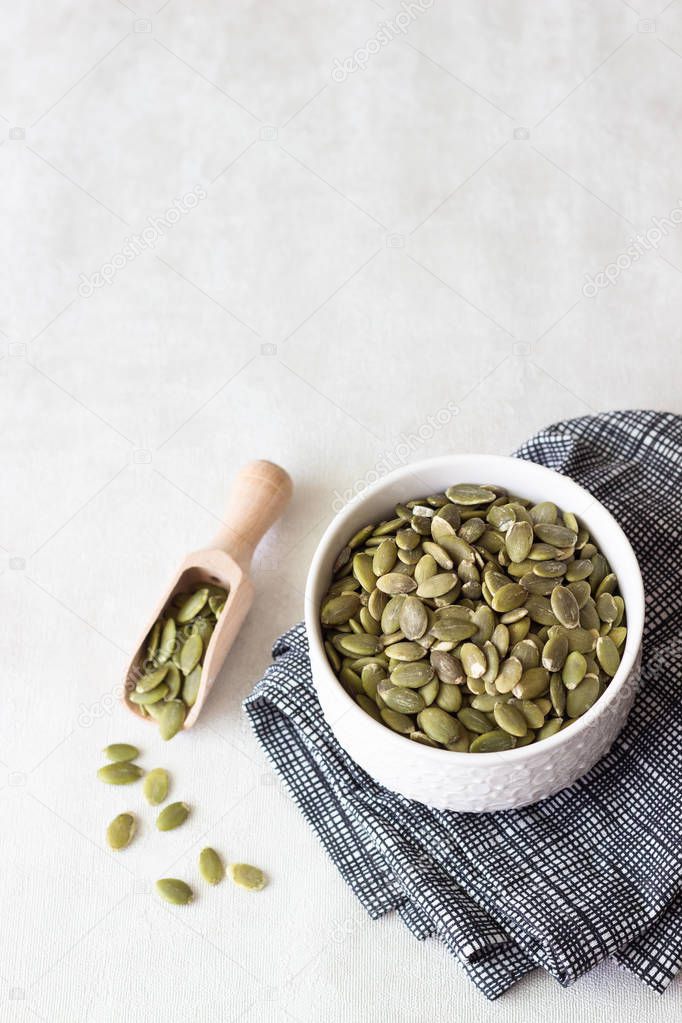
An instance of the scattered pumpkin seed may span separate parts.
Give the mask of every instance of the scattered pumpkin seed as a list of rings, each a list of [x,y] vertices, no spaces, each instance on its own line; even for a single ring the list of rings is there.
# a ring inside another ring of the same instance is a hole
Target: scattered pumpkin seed
[[[144,773],[143,769],[138,765],[128,761],[110,763],[100,768],[97,773],[98,778],[102,781],[108,784],[120,785],[133,783],[138,780]]]
[[[179,801],[168,805],[161,810],[157,818],[156,825],[157,829],[161,831],[168,831],[176,828],[183,824],[189,815],[190,811],[190,807],[186,803]]]
[[[146,800],[149,804],[155,806],[160,804],[167,798],[169,787],[169,777],[167,771],[162,768],[155,768],[146,774],[143,784],[143,793]]]
[[[188,884],[182,880],[174,878],[164,878],[156,881],[155,887],[158,893],[165,901],[175,905],[184,905],[193,900],[193,894],[192,890]]]
[[[212,847],[207,847],[201,850],[199,858],[199,870],[204,880],[211,885],[215,885],[221,882],[225,875],[225,869],[221,859],[217,852]]]
[[[246,890],[255,892],[260,891],[266,887],[267,883],[267,879],[263,871],[256,867],[247,864],[240,863],[236,864],[230,864],[229,868],[230,876],[235,883]]]
[[[135,746],[124,743],[113,743],[104,748],[103,752],[108,761],[115,762],[120,762],[131,761],[138,757],[140,752]]]
[[[127,847],[131,842],[136,830],[136,819],[133,814],[125,812],[120,814],[111,821],[107,828],[106,837],[110,848],[117,850],[121,850]]]

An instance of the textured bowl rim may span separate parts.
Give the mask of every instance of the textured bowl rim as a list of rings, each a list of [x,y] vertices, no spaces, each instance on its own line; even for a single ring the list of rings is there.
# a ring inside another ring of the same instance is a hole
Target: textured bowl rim
[[[416,476],[421,472],[441,471],[451,474],[465,472],[469,467],[479,475],[482,467],[490,484],[495,485],[495,466],[520,464],[548,481],[547,501],[552,499],[552,478],[559,478],[585,502],[587,512],[577,512],[592,534],[591,515],[604,519],[596,531],[601,533],[606,526],[611,530],[613,544],[619,547],[618,564],[610,557],[610,566],[620,578],[627,566],[632,579],[626,611],[628,632],[625,647],[618,670],[603,694],[586,713],[574,721],[571,727],[548,738],[504,753],[509,763],[532,760],[572,741],[577,734],[590,728],[618,698],[635,665],[641,646],[644,625],[645,597],[641,573],[635,553],[624,531],[612,515],[593,494],[570,477],[532,461],[509,456],[469,453],[436,457],[408,464],[387,474],[365,491],[357,495],[332,518],[318,543],[309,568],[305,590],[305,623],[308,642],[317,654],[313,666],[313,676],[316,687],[322,682],[335,689],[347,705],[346,713],[359,716],[364,725],[374,726],[376,741],[392,747],[399,754],[409,740],[376,721],[359,706],[345,690],[331,668],[323,644],[318,605],[315,595],[322,565],[333,542],[335,554],[338,549],[338,535],[364,504],[400,483]],[[471,764],[471,754],[446,750],[412,742],[411,754],[454,766],[464,758]],[[476,763],[484,770],[486,762],[492,767],[499,754],[476,754]]]

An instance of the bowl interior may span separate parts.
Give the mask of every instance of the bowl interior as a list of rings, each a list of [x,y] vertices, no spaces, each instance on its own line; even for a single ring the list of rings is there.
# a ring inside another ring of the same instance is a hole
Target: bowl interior
[[[330,583],[332,566],[340,550],[356,530],[369,523],[390,517],[396,503],[442,491],[447,487],[458,482],[489,483],[504,487],[511,493],[534,501],[551,500],[564,510],[573,512],[586,527],[618,577],[619,589],[625,602],[628,633],[619,669],[602,696],[571,728],[543,741],[511,751],[507,755],[532,756],[534,750],[567,741],[578,730],[588,726],[613,700],[634,666],[641,643],[644,619],[644,596],[641,575],[634,551],[618,523],[597,499],[571,479],[535,463],[509,457],[471,454],[444,457],[418,463],[398,470],[352,501],[335,517],[323,535],[312,561],[306,587],[306,627],[311,650],[315,655],[315,678],[318,685],[334,685],[346,699],[349,710],[369,719],[386,739],[403,745],[407,740],[370,718],[343,689],[326,659],[319,619],[319,607]],[[425,756],[469,757],[469,753],[458,753],[420,746]]]

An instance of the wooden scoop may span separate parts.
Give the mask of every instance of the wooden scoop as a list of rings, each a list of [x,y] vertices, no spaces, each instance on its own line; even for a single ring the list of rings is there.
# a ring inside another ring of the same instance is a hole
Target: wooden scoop
[[[292,481],[284,469],[268,461],[254,461],[241,469],[233,484],[223,522],[213,539],[211,546],[188,555],[179,567],[166,593],[155,609],[148,624],[139,641],[126,673],[124,702],[138,717],[142,717],[138,706],[129,700],[129,695],[145,671],[147,641],[151,628],[177,593],[185,593],[206,584],[218,585],[228,590],[227,602],[218,619],[204,656],[200,685],[196,701],[187,714],[183,727],[190,728],[196,721],[251,605],[255,590],[248,574],[253,553],[260,540],[282,514],[292,494]],[[143,718],[155,724],[152,718]]]

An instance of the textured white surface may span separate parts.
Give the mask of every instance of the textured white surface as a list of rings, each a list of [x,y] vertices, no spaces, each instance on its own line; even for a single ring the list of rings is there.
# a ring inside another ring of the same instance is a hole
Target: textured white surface
[[[331,73],[400,9],[392,0],[304,1],[99,0],[5,5],[0,72],[0,181],[3,203],[0,324],[0,522],[1,676],[0,1019],[11,1021],[322,1021],[494,1019],[515,1021],[668,1020],[681,1012],[680,984],[661,999],[609,964],[566,991],[536,973],[491,1008],[436,943],[418,944],[395,917],[374,924],[365,917],[275,780],[239,712],[240,701],[268,662],[270,641],[302,613],[302,588],[311,551],[343,492],[400,462],[468,448],[502,453],[551,420],[611,407],[650,406],[681,412],[682,226],[671,224],[665,237],[593,299],[582,294],[584,279],[625,253],[632,237],[679,206],[682,4],[658,2],[438,1],[343,82]],[[136,631],[180,557],[212,534],[232,471],[251,456],[281,460],[298,484],[291,512],[256,557],[257,604],[199,726],[167,747],[116,704],[113,695]],[[141,744],[144,766],[168,765],[176,793],[196,809],[179,832],[157,836],[148,810],[135,846],[116,857],[103,846],[103,826],[119,810],[139,807],[138,791],[105,789],[93,779],[102,745],[121,738]],[[180,913],[160,905],[147,889],[153,878],[171,871],[196,880],[195,855],[205,843],[268,868],[273,885],[253,899],[225,884]],[[194,187],[207,196],[88,298],[77,289],[147,226]]]

